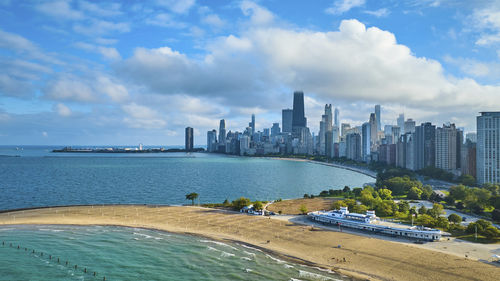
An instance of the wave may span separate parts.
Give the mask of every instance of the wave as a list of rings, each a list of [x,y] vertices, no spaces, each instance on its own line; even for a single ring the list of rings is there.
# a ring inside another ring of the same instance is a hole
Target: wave
[[[330,280],[341,281],[341,280],[333,278],[318,274],[306,271],[300,270],[299,271],[299,277],[304,277],[317,280]]]
[[[212,251],[216,251],[221,253],[221,257],[230,257],[235,256],[235,254],[229,253],[213,247],[209,246],[207,246],[207,250],[208,249]]]
[[[211,243],[226,247],[228,247],[234,250],[238,251],[240,249],[237,249],[237,248],[227,244],[219,241],[207,240],[199,240],[199,242],[206,243]]]
[[[282,260],[281,260],[270,255],[266,254],[267,257],[277,262],[278,263],[282,264],[286,262]]]
[[[260,252],[262,252],[262,250],[256,248],[243,244],[237,244],[245,248]]]
[[[252,259],[247,257],[241,257],[242,260],[251,261],[252,261]]]
[[[58,232],[62,232],[66,230],[60,229],[47,229],[41,228],[37,230],[41,231],[45,231]]]
[[[141,236],[147,239],[150,239],[161,240],[164,238],[158,237],[157,237],[141,233],[133,232],[133,235],[136,235]]]
[[[254,253],[252,253],[244,250],[243,252],[248,255],[256,257],[255,256],[257,255]]]

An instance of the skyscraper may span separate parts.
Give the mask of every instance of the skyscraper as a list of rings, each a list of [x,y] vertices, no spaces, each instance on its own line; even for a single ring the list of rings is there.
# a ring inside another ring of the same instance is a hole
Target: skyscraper
[[[435,166],[436,132],[436,126],[431,124],[430,122],[426,122],[428,123],[423,123],[415,128],[415,169],[418,170],[431,166],[433,167]]]
[[[444,124],[442,128],[437,128],[436,131],[436,167],[444,170],[453,171],[457,169],[457,130],[454,124],[446,125]]]
[[[226,126],[225,121],[226,120],[222,119],[220,121],[219,131],[219,135],[218,139],[219,145],[225,145],[226,135]]]
[[[339,111],[339,109],[337,108],[335,108],[334,113],[334,124],[338,129],[340,126]]]
[[[249,123],[249,127],[252,129],[251,134],[252,132],[252,136],[255,132],[255,114],[252,114],[251,118],[251,122]]]
[[[479,184],[490,183],[500,183],[500,112],[481,112],[481,116],[477,116],[477,146],[476,153],[477,181]]]
[[[404,113],[401,113],[397,119],[397,125],[400,129],[400,135],[404,135],[405,131],[404,130],[404,126],[405,120]]]
[[[271,129],[271,137],[274,137],[279,135],[280,134],[280,130],[279,123],[273,123],[273,125]]]
[[[342,123],[341,126],[341,136],[345,136],[348,129],[349,130],[350,128],[350,124],[346,123]]]
[[[382,130],[381,119],[381,106],[379,105],[375,105],[375,112],[377,123],[377,131],[381,131]]]
[[[376,151],[378,130],[377,129],[377,125],[376,114],[371,112],[369,121],[370,127],[370,143],[371,151]]]
[[[283,109],[282,112],[282,132],[285,133],[290,133],[292,132],[292,128],[293,110],[291,109]]]
[[[371,132],[370,123],[366,122],[362,124],[362,154],[363,160],[367,161],[371,153]]]
[[[414,133],[415,131],[416,122],[410,118],[405,122],[404,123],[404,133]]]
[[[307,126],[307,123],[305,115],[304,106],[304,93],[301,91],[295,91],[294,93],[293,108],[292,129],[293,131],[293,128],[298,127],[302,128]]]
[[[193,150],[193,128],[189,127],[186,127],[185,130],[185,149],[186,151],[190,151]]]
[[[216,146],[217,140],[217,134],[215,129],[211,131],[208,131],[207,134],[207,151],[209,152],[213,152],[217,150]]]

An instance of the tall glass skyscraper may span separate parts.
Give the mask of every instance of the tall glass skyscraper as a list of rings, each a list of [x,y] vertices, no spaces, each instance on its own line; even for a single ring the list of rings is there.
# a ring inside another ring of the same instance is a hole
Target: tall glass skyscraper
[[[189,151],[192,150],[193,150],[193,140],[194,142],[193,135],[193,128],[189,127],[186,127],[185,130],[185,150]]]
[[[481,116],[477,116],[477,153],[476,151],[477,180],[479,184],[490,183],[500,183],[500,112],[481,112]]]
[[[307,123],[305,115],[304,104],[304,93],[301,91],[296,91],[295,93],[294,91],[293,110],[292,126],[293,128],[306,127]]]
[[[219,136],[218,138],[219,144],[225,144],[226,136],[226,129],[225,120],[223,119],[220,120],[219,132]]]
[[[293,110],[291,109],[283,109],[282,112],[282,132],[286,133],[290,133],[292,132],[292,128]]]
[[[337,108],[335,108],[334,113],[334,124],[336,127],[340,127],[339,113],[339,109]]]
[[[377,124],[377,131],[381,131],[382,130],[381,119],[381,106],[379,105],[375,105],[375,112]]]

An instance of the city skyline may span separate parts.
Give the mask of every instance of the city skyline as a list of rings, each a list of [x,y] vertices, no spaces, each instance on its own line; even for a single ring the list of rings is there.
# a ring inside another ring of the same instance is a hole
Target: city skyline
[[[281,119],[282,109],[293,106],[288,101],[289,93],[299,89],[305,93],[304,105],[310,132],[318,132],[324,105],[329,104],[340,111],[340,123],[362,125],[377,103],[382,105],[381,124],[395,125],[400,112],[420,123],[428,121],[438,125],[447,121],[465,129],[465,133],[475,131],[477,112],[499,110],[494,101],[499,99],[498,77],[500,30],[494,16],[500,9],[499,1],[375,1],[290,1],[286,3],[239,1],[222,4],[198,0],[172,1],[168,0],[119,2],[111,1],[58,0],[37,2],[0,1],[0,64],[4,71],[0,76],[0,144],[16,145],[37,144],[124,145],[141,143],[153,145],[181,145],[185,126],[194,127],[195,145],[205,144],[205,132],[215,127],[220,119],[227,120],[227,131],[247,127],[249,115],[256,114],[255,128],[269,128]]]

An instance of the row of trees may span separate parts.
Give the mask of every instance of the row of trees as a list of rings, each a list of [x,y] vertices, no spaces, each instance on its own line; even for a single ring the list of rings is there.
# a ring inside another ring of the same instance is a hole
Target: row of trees
[[[454,206],[458,209],[480,214],[484,214],[486,210],[491,210],[491,216],[494,221],[500,221],[500,185],[485,184],[483,187],[469,187],[462,185],[453,186],[449,190],[449,195],[444,199],[447,205]]]

